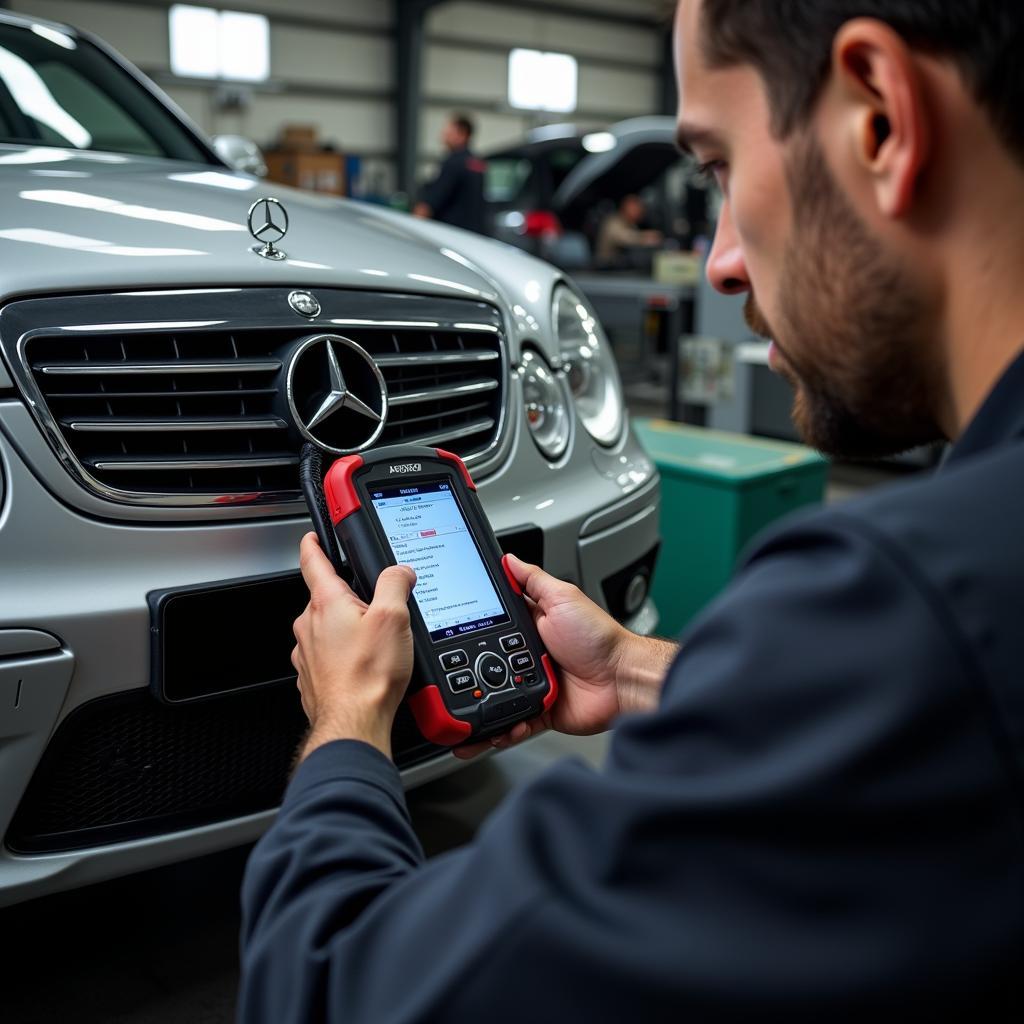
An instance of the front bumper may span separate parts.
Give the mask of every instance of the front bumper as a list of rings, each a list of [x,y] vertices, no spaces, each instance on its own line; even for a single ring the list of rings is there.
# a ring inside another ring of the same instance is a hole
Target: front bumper
[[[150,625],[146,594],[154,590],[295,570],[299,538],[309,529],[308,519],[295,517],[210,524],[184,523],[143,524],[93,518],[70,508],[44,484],[58,469],[21,402],[0,400],[0,566],[0,629],[41,630],[57,639],[49,649],[0,656],[0,835],[5,835],[52,736],[73,711],[104,696],[146,689],[150,673]],[[579,583],[594,600],[608,608],[606,581],[650,556],[658,544],[658,480],[652,468],[627,482],[606,471],[609,460],[644,461],[642,453],[628,434],[615,454],[599,453],[580,430],[568,460],[555,468],[542,459],[520,424],[513,429],[511,451],[501,470],[479,483],[480,495],[498,535],[537,526],[543,533],[545,568],[559,577]],[[257,838],[273,817],[273,809],[188,828],[61,853],[25,856],[0,848],[0,905],[210,852]],[[409,787],[459,768],[461,762],[445,752],[402,773]],[[649,600],[626,623],[639,632],[651,632],[657,620]],[[244,643],[244,637],[225,637],[225,643]]]

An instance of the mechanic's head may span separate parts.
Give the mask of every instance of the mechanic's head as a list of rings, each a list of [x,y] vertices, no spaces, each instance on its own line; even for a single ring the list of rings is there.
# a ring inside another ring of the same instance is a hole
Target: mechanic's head
[[[620,203],[620,214],[627,222],[635,226],[641,222],[646,212],[646,208],[642,200],[636,195],[631,194],[623,197]]]
[[[681,0],[676,19],[681,141],[715,176],[725,198],[707,276],[722,293],[748,293],[747,318],[755,332],[774,339],[773,365],[795,385],[794,421],[808,442],[827,452],[852,456],[883,455],[957,433],[965,420],[952,381],[961,369],[951,354],[972,339],[953,336],[964,285],[958,267],[1002,273],[1015,253],[1000,251],[998,215],[1017,217],[1024,203],[1024,84],[1019,54],[1024,36],[1019,0],[741,0]]]
[[[446,123],[442,132],[442,142],[451,151],[468,148],[475,130],[474,122],[466,115],[456,113],[451,116]]]

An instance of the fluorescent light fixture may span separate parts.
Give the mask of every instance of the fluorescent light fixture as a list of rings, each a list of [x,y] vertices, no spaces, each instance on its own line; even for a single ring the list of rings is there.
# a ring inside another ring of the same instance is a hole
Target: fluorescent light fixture
[[[215,9],[185,5],[172,5],[169,14],[170,48],[171,71],[177,76],[198,78],[217,78],[220,73],[219,38],[220,18]]]
[[[262,15],[225,11],[220,13],[220,48],[221,74],[224,78],[243,81],[266,81],[270,75],[269,30],[267,18]]]
[[[597,132],[583,136],[582,143],[584,149],[591,153],[600,153],[607,152],[614,149],[617,145],[617,141],[614,135],[609,132]]]
[[[269,26],[266,16],[181,4],[171,5],[169,15],[171,72],[182,77],[220,79],[240,81],[266,81],[270,73]]]
[[[575,111],[577,104],[578,82],[578,68],[576,59],[567,54],[518,48],[511,50],[509,58],[508,91],[509,104],[516,109],[536,110],[566,113]]]

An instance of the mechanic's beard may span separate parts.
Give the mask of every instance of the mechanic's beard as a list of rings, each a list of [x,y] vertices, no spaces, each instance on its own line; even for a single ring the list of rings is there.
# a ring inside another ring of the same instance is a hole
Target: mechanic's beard
[[[779,369],[795,388],[793,421],[807,444],[829,455],[850,458],[884,457],[937,440],[942,436],[936,418],[939,362],[926,343],[927,306],[909,275],[900,268],[869,233],[833,179],[818,146],[809,139],[801,145],[787,170],[794,208],[793,232],[784,255],[780,283],[777,331],[773,331],[751,297],[747,311],[748,321],[757,332],[775,338],[783,358]]]

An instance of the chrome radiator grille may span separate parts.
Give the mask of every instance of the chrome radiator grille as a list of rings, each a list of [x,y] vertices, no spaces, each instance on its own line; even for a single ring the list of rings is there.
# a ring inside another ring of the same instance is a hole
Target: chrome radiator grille
[[[22,366],[35,388],[49,423],[87,480],[113,499],[145,504],[147,495],[165,503],[169,496],[187,496],[187,504],[227,505],[298,497],[298,452],[302,442],[285,394],[286,371],[294,351],[312,334],[331,334],[352,340],[371,356],[385,378],[389,415],[376,445],[403,443],[444,447],[472,462],[494,446],[502,419],[505,367],[500,330],[494,312],[482,322],[352,322],[236,327],[231,321],[161,330],[159,323],[84,326],[58,332],[34,331],[19,344]]]
[[[297,458],[288,423],[277,410],[278,378],[283,366],[271,337],[198,334],[33,337],[26,347],[27,361],[52,415],[74,455],[92,476],[112,488],[155,493],[250,490],[280,490],[293,488]]]

